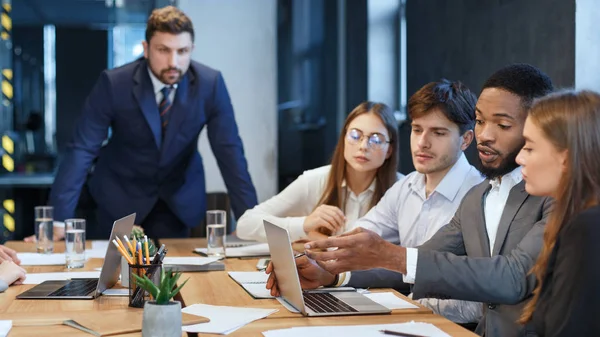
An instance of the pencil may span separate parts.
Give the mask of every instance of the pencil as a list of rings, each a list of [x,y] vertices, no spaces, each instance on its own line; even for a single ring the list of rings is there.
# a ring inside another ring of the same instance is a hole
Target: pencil
[[[112,240],[113,243],[117,248],[121,254],[127,261],[129,264],[133,264],[133,262],[128,255],[123,249],[117,242],[116,240]]]
[[[145,250],[146,264],[149,265],[150,263],[149,254],[148,239],[146,235],[144,237],[144,246]]]
[[[132,242],[133,250],[137,255],[137,241],[135,236],[132,237]],[[135,254],[134,257],[135,259]]]
[[[118,242],[118,245],[122,248],[125,253],[126,256],[129,256],[128,251],[128,250],[124,245],[122,241],[117,237],[119,236],[117,236],[115,237],[117,242]]]
[[[379,330],[380,332],[384,334],[397,336],[406,337],[424,337],[426,336],[413,334],[408,333],[400,332],[388,330]]]
[[[129,249],[132,253],[133,255],[134,248],[127,236],[128,235],[124,235],[123,237],[127,244]]]

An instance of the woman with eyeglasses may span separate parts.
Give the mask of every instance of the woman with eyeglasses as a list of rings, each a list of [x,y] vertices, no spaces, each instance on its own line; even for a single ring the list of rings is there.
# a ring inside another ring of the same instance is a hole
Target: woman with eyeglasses
[[[547,96],[535,103],[528,115],[523,132],[526,143],[516,159],[521,166],[526,191],[531,195],[551,197],[555,199],[553,211],[545,226],[542,250],[532,270],[538,280],[533,298],[525,307],[521,322],[529,324],[526,329],[527,336],[536,336],[528,330],[534,330],[539,337],[560,336],[598,336],[600,332],[600,265],[598,261],[600,251],[600,94],[590,91],[567,91]]]
[[[249,210],[238,220],[236,233],[241,239],[267,241],[262,220],[267,220],[288,230],[292,241],[309,238],[314,239],[344,232],[353,229],[354,222],[368,212],[381,198],[384,194],[402,175],[397,173],[398,153],[398,144],[397,123],[390,108],[383,103],[363,102],[348,115],[334,152],[331,164],[305,172],[279,194]]]

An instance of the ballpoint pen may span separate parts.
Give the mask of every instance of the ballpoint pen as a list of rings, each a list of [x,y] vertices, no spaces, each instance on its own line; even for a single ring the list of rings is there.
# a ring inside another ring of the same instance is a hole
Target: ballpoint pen
[[[381,333],[389,335],[404,337],[425,337],[427,336],[412,334],[408,333],[400,332],[389,330],[379,330]]]
[[[306,255],[306,253],[304,252],[302,253],[296,254],[294,257],[295,259]]]

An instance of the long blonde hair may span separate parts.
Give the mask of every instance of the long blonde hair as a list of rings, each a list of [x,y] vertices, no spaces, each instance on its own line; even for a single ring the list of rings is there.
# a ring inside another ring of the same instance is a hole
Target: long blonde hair
[[[537,285],[533,293],[533,298],[525,307],[519,322],[523,324],[531,320],[534,311],[539,298],[550,255],[554,247],[558,234],[563,226],[574,216],[587,208],[596,205],[600,199],[600,95],[591,91],[566,91],[550,95],[535,102],[529,113],[529,118],[542,132],[558,151],[567,151],[567,160],[566,171],[561,178],[558,188],[554,195],[558,196],[553,210],[545,227],[543,247],[535,265],[531,271],[537,277]]]
[[[391,154],[378,169],[376,175],[376,187],[370,204],[370,208],[377,204],[386,191],[396,182],[397,178],[398,152],[398,139],[397,124],[391,109],[386,104],[367,101],[358,105],[348,116],[342,129],[332,158],[330,171],[325,188],[318,203],[315,208],[323,204],[339,207],[337,208],[344,209],[343,205],[344,199],[342,191],[342,183],[345,179],[346,163],[344,156],[345,140],[349,124],[357,117],[363,114],[370,113],[374,114],[379,117],[386,128],[388,133],[391,150]]]

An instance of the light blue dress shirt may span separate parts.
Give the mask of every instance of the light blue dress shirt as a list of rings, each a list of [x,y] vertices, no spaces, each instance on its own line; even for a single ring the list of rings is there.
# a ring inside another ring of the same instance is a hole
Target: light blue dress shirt
[[[430,195],[426,197],[426,179],[424,174],[414,171],[391,187],[377,205],[373,208],[362,218],[357,221],[355,225],[371,230],[377,233],[387,241],[407,247],[416,247],[426,242],[442,227],[450,222],[466,193],[474,186],[482,182],[484,178],[477,169],[468,163],[463,153]],[[462,323],[477,321],[481,315],[481,303],[452,300],[422,299],[419,302],[451,320]],[[350,273],[346,278],[352,278]]]

